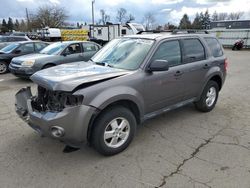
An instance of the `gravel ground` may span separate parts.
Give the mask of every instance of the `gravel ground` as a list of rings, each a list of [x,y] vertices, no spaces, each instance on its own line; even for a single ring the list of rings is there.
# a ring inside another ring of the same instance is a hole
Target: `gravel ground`
[[[140,127],[134,140],[127,150],[113,157],[104,157],[100,155],[87,145],[80,150],[67,154],[62,152],[64,145],[51,139],[39,137],[36,133],[17,117],[14,110],[14,95],[20,87],[33,84],[29,81],[18,79],[10,74],[0,75],[0,177],[1,187],[77,187],[153,187],[191,187],[246,188],[250,188],[250,61],[250,51],[235,51],[225,50],[230,63],[228,75],[224,86],[221,92],[216,108],[211,113],[200,113],[191,105],[165,114],[146,122]]]

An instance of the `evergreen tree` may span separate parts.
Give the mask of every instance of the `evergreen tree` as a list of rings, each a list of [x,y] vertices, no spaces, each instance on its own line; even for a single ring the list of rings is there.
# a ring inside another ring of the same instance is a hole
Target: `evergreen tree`
[[[3,33],[8,32],[8,29],[7,24],[5,19],[2,20],[2,25],[1,32]]]
[[[191,23],[187,14],[184,14],[183,17],[180,22],[179,27],[181,29],[190,29],[191,27]]]
[[[19,28],[19,30],[25,32],[23,31],[27,31],[27,26],[24,20],[22,18]]]
[[[192,28],[195,29],[201,29],[202,27],[201,23],[200,14],[198,13],[197,12],[194,20],[192,24]]]
[[[14,26],[14,28],[17,32],[19,29],[19,25],[20,27],[19,21],[16,19]]]
[[[9,31],[12,31],[14,28],[14,26],[12,18],[9,17],[8,23],[7,26]]]
[[[210,15],[207,9],[204,15],[203,26],[204,29],[209,29],[210,27],[211,20],[210,19]]]

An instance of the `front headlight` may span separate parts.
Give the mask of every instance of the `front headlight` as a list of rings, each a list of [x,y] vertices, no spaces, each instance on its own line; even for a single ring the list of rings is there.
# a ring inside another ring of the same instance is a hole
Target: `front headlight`
[[[22,66],[25,67],[32,67],[34,65],[35,61],[36,60],[29,60],[22,62]]]

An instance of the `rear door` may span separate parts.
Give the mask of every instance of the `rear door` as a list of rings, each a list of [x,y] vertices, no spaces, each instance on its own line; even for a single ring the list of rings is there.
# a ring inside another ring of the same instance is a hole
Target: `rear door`
[[[92,43],[90,43],[84,42],[83,44],[82,42],[83,53],[81,59],[81,60],[86,61],[88,61],[99,49],[99,48],[96,44]]]
[[[207,72],[211,66],[211,62],[208,58],[208,53],[207,55],[205,47],[204,45],[198,37],[193,37],[195,38],[186,38],[181,40],[183,62],[185,66],[183,77],[183,79],[185,83],[185,94],[184,99],[188,99],[192,98],[197,97],[204,83],[205,78]]]
[[[146,73],[144,84],[145,89],[144,94],[144,98],[146,110],[146,113],[149,113],[177,103],[183,100],[184,89],[183,72],[184,66],[182,65],[181,54],[181,49],[180,45],[179,40],[169,40],[161,43],[156,50],[150,61],[151,62],[155,60],[167,60],[170,67],[168,71],[162,71],[158,72]]]

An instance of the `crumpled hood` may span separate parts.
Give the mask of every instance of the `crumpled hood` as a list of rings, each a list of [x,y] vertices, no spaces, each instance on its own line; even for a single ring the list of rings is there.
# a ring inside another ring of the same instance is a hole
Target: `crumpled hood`
[[[31,54],[25,55],[18,57],[15,58],[15,60],[23,62],[23,61],[32,60],[38,60],[43,58],[47,58],[53,56],[53,55],[44,54],[36,53],[35,54]]]
[[[72,91],[78,86],[82,84],[94,82],[113,78],[131,73],[131,71],[102,66],[91,63],[85,62],[77,62],[75,63],[64,64],[47,69],[42,70],[37,72],[31,76],[31,80],[41,86],[46,88],[50,90],[67,91]]]

